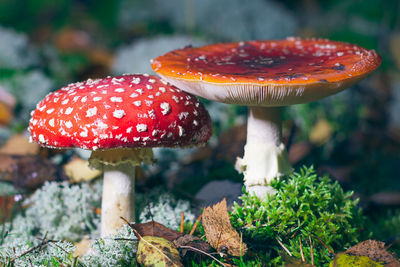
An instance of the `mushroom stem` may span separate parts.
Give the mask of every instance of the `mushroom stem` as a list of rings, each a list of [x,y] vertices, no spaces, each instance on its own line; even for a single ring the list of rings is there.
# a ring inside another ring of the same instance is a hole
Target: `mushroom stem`
[[[284,144],[282,142],[282,107],[249,107],[247,130],[247,141],[244,150],[244,154],[243,158],[238,158],[235,167],[239,172],[243,172],[246,189],[251,193],[253,193],[262,198],[267,194],[274,193],[274,190],[269,185],[272,180],[291,173],[292,170]]]
[[[124,223],[119,217],[123,217],[131,222],[135,220],[134,194],[135,192],[135,167],[131,164],[121,164],[115,167],[115,170],[108,170],[104,172],[102,203],[101,224],[101,237],[105,237],[114,234],[118,228],[122,227]]]

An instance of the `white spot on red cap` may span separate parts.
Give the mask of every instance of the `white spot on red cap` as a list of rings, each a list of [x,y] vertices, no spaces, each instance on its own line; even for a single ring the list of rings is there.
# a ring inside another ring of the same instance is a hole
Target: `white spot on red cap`
[[[71,121],[67,121],[66,120],[65,125],[67,128],[72,128],[73,126],[72,122]]]
[[[112,102],[123,102],[123,99],[120,97],[114,97],[116,96],[110,98],[111,103]]]
[[[56,109],[52,108],[50,109],[49,109],[45,112],[48,114],[50,114]]]
[[[133,104],[138,107],[140,107],[142,102],[140,101],[134,101]]]
[[[48,122],[51,127],[54,127],[55,126],[55,122],[53,117],[52,119],[48,120],[50,121]]]
[[[46,105],[44,105],[41,107],[36,108],[40,111],[43,111],[46,107]]]
[[[143,132],[147,131],[147,125],[145,124],[138,124],[137,123],[136,128],[138,132]]]
[[[178,116],[180,120],[185,119],[188,117],[189,113],[187,112],[181,112],[181,114],[180,112]]]
[[[125,91],[125,89],[123,88],[118,88],[113,91],[120,93],[126,92]]]
[[[68,115],[72,113],[73,109],[72,107],[68,107],[65,112],[66,115]]]
[[[137,85],[138,84],[140,83],[141,79],[138,77],[132,79],[132,83]]]
[[[179,136],[183,136],[184,134],[184,130],[182,126],[178,126],[179,132]]]
[[[88,135],[87,129],[86,129],[80,133],[80,136],[83,137],[87,137]]]
[[[102,100],[102,97],[93,97],[93,101],[96,102]]]
[[[43,134],[39,134],[38,138],[40,143],[46,143],[46,141]]]
[[[126,114],[124,110],[120,109],[121,110],[114,110],[113,115],[115,118],[121,118],[125,116]]]
[[[97,107],[95,107],[88,109],[86,112],[86,117],[91,117],[97,114]]]

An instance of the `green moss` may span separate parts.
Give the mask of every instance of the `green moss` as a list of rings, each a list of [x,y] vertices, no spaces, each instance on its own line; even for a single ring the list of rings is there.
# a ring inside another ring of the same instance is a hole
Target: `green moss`
[[[350,266],[355,267],[382,267],[385,266],[381,264],[374,261],[370,259],[366,256],[354,256],[348,255],[343,253],[336,256],[334,260],[329,264],[329,267],[346,267]]]
[[[277,241],[278,239],[296,258],[301,258],[300,249],[300,239],[302,244],[302,248],[307,261],[311,261],[311,252],[310,239],[312,240],[314,259],[318,266],[326,264],[330,261],[329,251],[322,242],[334,250],[338,249],[342,250],[357,241],[359,237],[359,229],[363,223],[361,211],[357,206],[358,201],[352,198],[353,192],[344,192],[338,183],[331,180],[326,176],[318,178],[313,168],[303,167],[299,173],[295,173],[279,181],[273,181],[271,185],[277,190],[276,194],[261,200],[245,192],[241,198],[242,205],[235,203],[231,215],[231,223],[240,230],[248,243],[257,246],[263,244],[263,247],[277,252],[283,248]]]

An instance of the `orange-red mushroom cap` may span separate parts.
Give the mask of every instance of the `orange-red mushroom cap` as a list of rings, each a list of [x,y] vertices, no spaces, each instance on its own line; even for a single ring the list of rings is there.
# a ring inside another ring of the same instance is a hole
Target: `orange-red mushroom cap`
[[[44,146],[62,148],[77,147],[93,150],[101,149],[122,148],[193,146],[206,143],[212,133],[211,121],[208,113],[200,102],[195,97],[184,92],[155,76],[143,75],[126,75],[102,79],[90,80],[71,84],[46,96],[37,106],[32,115],[29,126],[32,140]]]
[[[376,69],[381,64],[381,59],[375,51],[366,49],[352,44],[321,39],[307,39],[289,38],[285,40],[263,41],[253,41],[207,45],[199,48],[187,47],[169,52],[153,60],[152,65],[153,70],[170,82],[188,92],[216,101],[241,105],[262,106],[278,106],[309,102],[338,92],[355,83]]]

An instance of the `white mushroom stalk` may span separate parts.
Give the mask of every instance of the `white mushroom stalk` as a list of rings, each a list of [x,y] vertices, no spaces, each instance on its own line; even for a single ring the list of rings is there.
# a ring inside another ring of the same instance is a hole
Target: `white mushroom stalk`
[[[282,140],[282,107],[248,107],[247,140],[244,149],[244,154],[243,158],[238,158],[235,167],[239,172],[244,174],[244,183],[248,191],[252,194],[262,197],[270,193],[274,193],[273,188],[269,185],[272,180],[291,173],[293,170],[289,162],[288,155]]]
[[[141,165],[142,163],[151,164],[155,161],[153,155],[151,148],[142,148],[138,149],[115,149],[100,151],[93,151],[89,160],[91,166],[95,168],[103,171],[103,183],[101,223],[101,237],[106,237],[115,234],[116,229],[123,227],[124,221],[120,218],[122,217],[131,222],[135,222],[135,173],[136,167]]]

